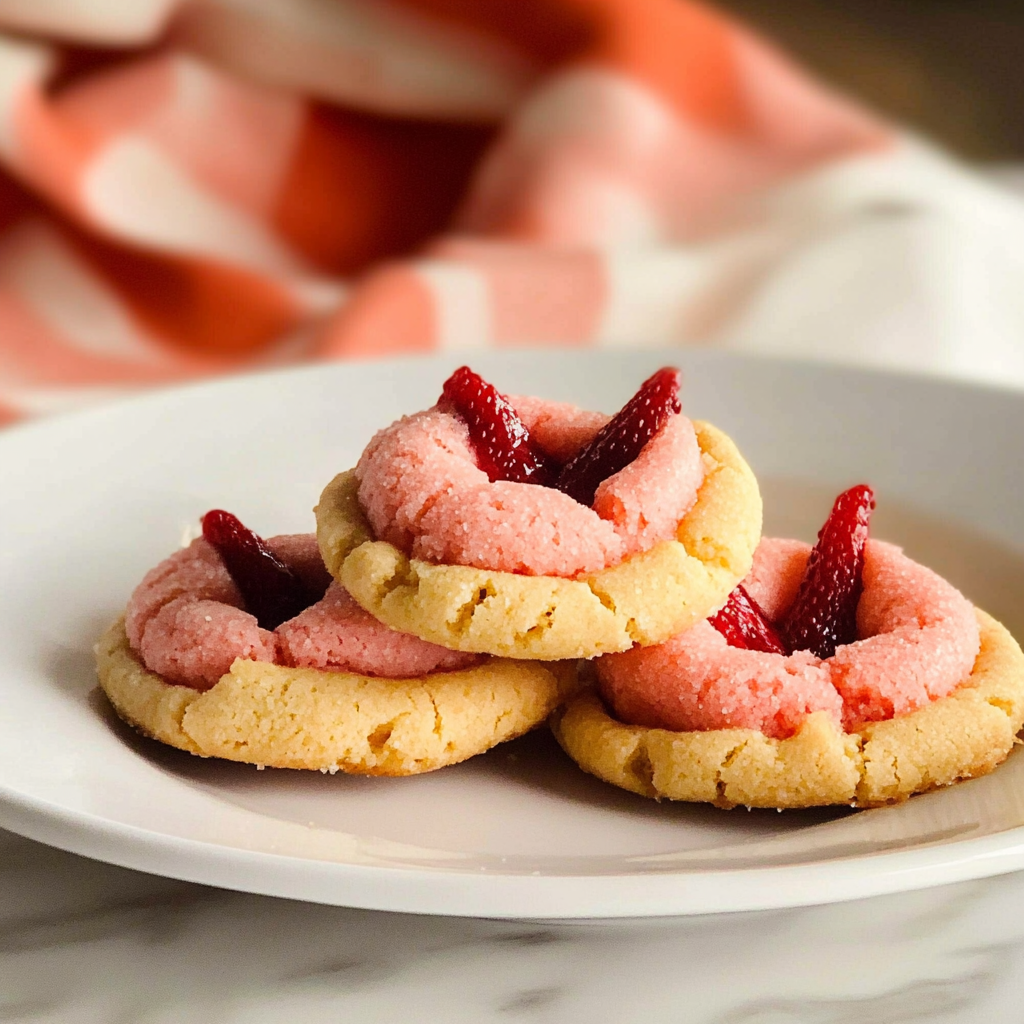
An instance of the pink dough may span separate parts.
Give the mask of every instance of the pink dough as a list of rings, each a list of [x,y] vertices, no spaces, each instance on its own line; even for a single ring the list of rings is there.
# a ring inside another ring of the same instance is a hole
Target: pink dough
[[[285,665],[323,669],[343,668],[362,674],[394,678],[419,676],[436,671],[455,671],[480,662],[482,656],[449,650],[416,637],[390,629],[360,607],[340,584],[333,583],[322,600],[278,628],[278,660]]]
[[[596,665],[601,691],[621,721],[631,724],[682,731],[739,728],[757,729],[772,737],[784,737],[793,733],[808,713],[825,709],[838,725],[842,717],[842,700],[819,661],[807,651],[787,657],[729,647],[721,634],[705,620],[664,644],[601,657]]]
[[[169,682],[202,690],[211,688],[229,668],[236,658],[260,661],[274,661],[276,647],[273,634],[259,627],[254,616],[228,604],[182,597],[163,606],[148,622],[140,645],[134,648],[148,668]]]
[[[529,431],[535,444],[561,464],[565,463],[606,425],[610,418],[607,414],[582,409],[570,403],[556,402],[533,396],[510,396],[510,400]]]
[[[236,657],[257,660],[271,660],[275,649],[273,635],[259,628],[255,617],[242,610],[242,597],[214,548],[200,537],[184,550],[178,551],[148,573],[130,597],[126,614],[126,630],[130,644],[149,669],[171,682],[206,689],[214,685]]]
[[[200,537],[149,571],[130,598],[126,614],[126,630],[130,645],[147,667],[170,682],[203,690],[213,687],[236,658],[356,672],[387,677],[415,676],[438,670],[451,670],[475,663],[479,656],[460,654],[387,628],[359,608],[338,585],[333,585],[321,559],[314,535],[282,535],[266,541],[275,554],[298,575],[312,593],[327,591],[324,598],[273,632],[261,629],[254,616],[244,610],[242,598],[215,549]]]
[[[435,408],[402,419],[374,436],[357,465],[360,503],[377,537],[422,560],[532,575],[551,575],[571,578],[595,572],[674,536],[679,522],[695,503],[704,468],[691,422],[681,415],[673,416],[630,465],[601,484],[591,509],[549,487],[506,482],[491,483],[476,463],[467,427],[457,416]],[[593,437],[609,418],[564,404],[514,396],[513,401],[538,445],[563,462]]]
[[[823,711],[848,731],[862,724],[908,713],[954,690],[970,673],[980,646],[977,622],[970,602],[934,572],[910,560],[896,546],[869,539],[865,553],[864,590],[858,608],[858,641],[839,648],[833,657],[823,661],[806,651],[787,656],[731,648],[709,622],[701,623],[664,644],[601,657],[596,664],[601,691],[622,722],[681,731],[750,727],[776,739],[791,735],[810,712]],[[759,546],[744,586],[771,619],[779,620],[794,600],[811,548],[803,542],[765,538]]]
[[[844,701],[844,722],[848,728],[867,721],[883,720],[910,712],[953,691],[971,672],[980,648],[979,626],[972,606],[955,588],[933,572],[907,559],[895,546],[869,543],[864,565],[864,593],[858,607],[858,642],[838,649],[830,662],[832,681]]]

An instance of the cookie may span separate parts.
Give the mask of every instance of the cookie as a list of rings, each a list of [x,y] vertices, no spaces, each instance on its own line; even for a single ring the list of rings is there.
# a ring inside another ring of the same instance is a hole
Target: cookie
[[[883,720],[909,713],[955,690],[970,673],[980,647],[979,629],[973,605],[954,586],[930,569],[910,559],[898,546],[868,538],[864,545],[860,595],[857,599],[855,636],[824,659],[807,649],[784,652],[754,650],[729,642],[710,621],[702,622],[660,644],[601,657],[595,664],[601,695],[618,721],[679,731],[749,728],[776,739],[791,735],[810,713],[823,710],[847,733],[868,721]],[[762,538],[742,587],[771,624],[787,615],[810,563],[811,545],[785,538]]]
[[[575,665],[525,664],[498,659],[455,672],[439,672],[412,679],[390,679],[238,659],[213,687],[204,691],[169,683],[145,667],[130,647],[121,619],[106,632],[95,649],[100,684],[119,716],[142,734],[191,753],[266,766],[399,777],[425,772],[468,759],[541,724],[575,685]]]
[[[354,472],[340,474],[325,489],[316,510],[318,540],[325,565],[363,607],[388,626],[451,649],[528,660],[554,661],[592,656],[660,642],[700,620],[720,604],[749,569],[760,533],[762,508],[756,480],[730,438],[709,424],[694,423],[705,474],[694,505],[678,524],[675,539],[665,540],[610,567],[574,580],[555,576],[531,576],[458,565],[437,564],[408,556],[389,542],[376,540],[359,504]]]
[[[1024,721],[1024,654],[1009,632],[986,613],[977,611],[982,646],[970,675],[953,693],[911,713],[843,732],[825,712],[811,713],[793,736],[775,740],[752,728],[681,732],[621,724],[609,715],[596,692],[581,693],[552,718],[552,728],[561,746],[584,770],[612,784],[650,798],[711,803],[720,807],[796,808],[829,805],[872,807],[901,802],[911,795],[988,773],[1006,758]]]

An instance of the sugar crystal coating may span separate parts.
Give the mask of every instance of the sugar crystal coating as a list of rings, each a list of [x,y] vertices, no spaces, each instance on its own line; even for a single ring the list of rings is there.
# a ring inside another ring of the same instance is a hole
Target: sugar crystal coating
[[[167,603],[149,619],[138,648],[146,666],[172,683],[206,689],[214,686],[236,658],[261,661],[274,661],[275,643],[273,634],[259,627],[255,617],[231,605],[213,601],[197,600],[184,596]]]
[[[435,671],[455,671],[479,663],[481,656],[453,651],[389,628],[360,607],[341,585],[333,583],[322,600],[278,628],[278,663],[290,666],[323,669],[344,668],[361,674],[394,678],[416,677]]]
[[[166,559],[147,574],[131,596],[126,613],[126,630],[130,645],[148,668],[169,682],[204,690],[214,686],[236,658],[397,678],[453,670],[477,663],[477,656],[456,653],[382,625],[357,606],[340,586],[331,583],[313,534],[270,537],[268,547],[314,592],[328,591],[322,599],[272,632],[260,628],[254,616],[245,610],[241,595],[215,549],[201,537]]]
[[[243,610],[242,596],[213,546],[200,537],[187,548],[176,552],[147,573],[130,598],[126,613],[126,631],[131,645],[151,669],[171,682],[205,689],[212,687],[236,657],[270,661],[274,650],[272,634],[259,628],[256,618]]]
[[[695,503],[704,470],[692,424],[682,415],[673,415],[633,463],[600,484],[592,509],[549,487],[503,481],[492,483],[476,463],[466,426],[455,416],[435,408],[402,419],[374,436],[357,465],[360,504],[376,535],[416,558],[440,564],[457,564],[498,571],[570,578],[602,570],[674,536],[679,522]],[[511,400],[538,447],[562,460],[594,436],[608,418],[559,403],[513,396]]]
[[[735,649],[706,621],[660,645],[607,656],[596,662],[602,693],[620,720],[634,724],[682,731],[733,728],[754,728],[775,739],[792,735],[807,715],[819,709],[848,731],[864,723],[906,714],[952,692],[970,673],[979,649],[978,625],[970,602],[934,572],[910,560],[895,546],[870,539],[866,547],[862,594],[858,608],[858,638],[824,661],[803,650],[790,656]],[[783,615],[795,598],[811,547],[798,541],[763,538],[744,586],[773,621]]]

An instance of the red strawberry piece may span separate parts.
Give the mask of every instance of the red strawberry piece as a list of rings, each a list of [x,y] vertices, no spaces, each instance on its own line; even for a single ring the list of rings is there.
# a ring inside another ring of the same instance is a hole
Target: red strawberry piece
[[[821,659],[831,657],[839,646],[851,643],[856,639],[856,610],[861,593],[865,543],[868,537],[870,516],[875,507],[874,493],[868,485],[856,485],[838,496],[811,553],[805,573],[793,605],[780,625],[780,632],[790,651],[809,650]]]
[[[681,412],[679,392],[681,376],[679,370],[666,366],[650,377],[630,400],[605,426],[599,433],[562,468],[554,486],[582,504],[591,506],[600,483],[632,462],[644,446],[664,425],[670,416]]]
[[[319,598],[315,595],[309,595],[299,579],[268,547],[263,539],[243,525],[233,514],[222,510],[211,510],[202,517],[203,537],[218,551],[229,573],[241,592],[248,611],[256,617],[261,628],[272,630],[296,615]]]
[[[708,620],[725,639],[730,646],[767,653],[786,654],[786,650],[776,630],[760,607],[741,584],[732,591],[724,607]]]
[[[488,474],[489,481],[546,484],[552,475],[552,468],[546,456],[531,445],[529,432],[508,399],[467,366],[461,366],[444,383],[440,406],[458,415],[467,424],[479,467]]]

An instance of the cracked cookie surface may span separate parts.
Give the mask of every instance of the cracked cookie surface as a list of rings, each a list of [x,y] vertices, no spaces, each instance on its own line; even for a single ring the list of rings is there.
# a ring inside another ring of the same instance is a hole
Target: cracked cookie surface
[[[683,732],[626,725],[609,716],[596,692],[577,695],[552,721],[552,729],[563,748],[585,771],[617,786],[650,798],[711,803],[721,807],[793,808],[832,805],[871,807],[900,802],[911,795],[988,773],[1006,758],[1024,721],[1024,653],[1006,629],[984,612],[977,611],[982,645],[970,676],[953,693],[911,713],[882,722],[872,722],[846,734],[822,711],[809,715],[795,734],[785,739],[772,739],[753,729],[721,729]]]
[[[397,776],[417,774],[459,762],[524,733],[543,722],[575,685],[575,666],[523,664],[497,658],[471,668],[408,679],[387,679],[351,673],[287,667],[239,658],[213,687],[204,691],[170,683],[146,669],[128,643],[122,619],[109,628],[95,647],[100,684],[119,716],[142,734],[193,754],[267,766]]]
[[[376,540],[358,502],[357,483],[352,472],[340,474],[325,489],[316,510],[318,541],[327,569],[365,609],[390,627],[455,650],[531,660],[582,658],[660,642],[698,622],[723,602],[735,584],[748,573],[760,534],[762,506],[755,478],[730,439],[711,425],[694,422],[705,469],[696,504],[679,523],[675,539],[662,542],[615,565],[579,579],[525,575],[411,559],[390,543]]]

